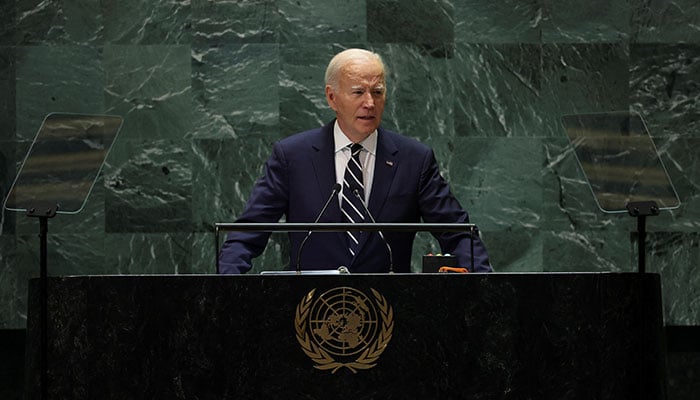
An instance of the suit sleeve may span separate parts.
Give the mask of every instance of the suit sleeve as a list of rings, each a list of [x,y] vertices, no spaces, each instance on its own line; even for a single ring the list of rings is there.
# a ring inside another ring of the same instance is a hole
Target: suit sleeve
[[[245,209],[236,222],[247,223],[253,222],[260,223],[276,223],[286,213],[288,206],[288,174],[287,163],[282,146],[277,142],[273,147],[272,154],[265,163],[264,174],[256,183],[246,205]],[[270,232],[230,232],[220,251],[219,258],[219,274],[240,274],[249,271],[252,266],[252,259],[260,255],[265,248],[270,236]]]
[[[419,208],[424,221],[430,223],[469,223],[469,216],[452,193],[447,183],[440,174],[438,164],[431,148],[426,153],[422,163],[419,191]],[[471,272],[493,272],[486,247],[478,235],[473,238],[469,232],[447,232],[433,234],[440,244],[442,252],[452,254],[457,257],[457,265],[461,267],[468,267]],[[474,240],[474,267],[471,267],[471,240]]]

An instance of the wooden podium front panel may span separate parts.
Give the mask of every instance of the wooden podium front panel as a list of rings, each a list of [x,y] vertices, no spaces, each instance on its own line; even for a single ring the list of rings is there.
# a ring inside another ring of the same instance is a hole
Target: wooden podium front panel
[[[49,394],[51,399],[587,399],[663,399],[664,393],[660,284],[658,274],[439,274],[308,276],[121,276],[51,278],[49,282]],[[28,385],[33,399],[39,396],[38,280],[31,284],[28,329]],[[353,330],[361,321],[364,331]]]

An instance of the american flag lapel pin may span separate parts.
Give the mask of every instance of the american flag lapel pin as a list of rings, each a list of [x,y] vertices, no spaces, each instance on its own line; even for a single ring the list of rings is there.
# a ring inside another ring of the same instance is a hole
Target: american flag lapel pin
[[[387,161],[389,160],[385,161],[387,163],[385,164],[391,167],[394,165],[393,161]]]

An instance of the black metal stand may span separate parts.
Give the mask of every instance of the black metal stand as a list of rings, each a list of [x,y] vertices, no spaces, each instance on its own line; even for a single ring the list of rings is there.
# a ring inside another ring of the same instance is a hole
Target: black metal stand
[[[469,223],[437,223],[215,223],[215,238],[216,272],[219,273],[220,233],[224,231],[239,231],[243,232],[254,231],[282,232],[315,231],[335,232],[340,231],[362,231],[375,232],[380,231],[403,232],[461,232],[468,231],[472,239],[470,244],[471,252],[471,269],[475,270],[474,243],[473,238],[479,235],[477,225]]]
[[[638,244],[638,273],[645,273],[646,257],[645,245],[646,239],[646,216],[654,216],[658,215],[660,211],[656,202],[652,201],[645,201],[641,202],[629,202],[626,207],[630,215],[637,218]]]
[[[39,211],[33,208],[27,211],[27,217],[39,217],[40,227],[39,233],[40,245],[40,344],[40,371],[41,399],[46,400],[48,397],[48,364],[47,360],[48,348],[48,293],[47,254],[48,219],[56,216],[57,206]]]

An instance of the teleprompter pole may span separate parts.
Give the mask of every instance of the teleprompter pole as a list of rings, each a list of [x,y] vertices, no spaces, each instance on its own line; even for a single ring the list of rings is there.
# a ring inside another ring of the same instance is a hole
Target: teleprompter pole
[[[646,237],[646,216],[654,216],[658,215],[660,211],[656,202],[652,201],[644,201],[640,202],[629,202],[626,207],[630,216],[637,217],[638,244],[638,273],[645,273],[646,259],[646,251],[645,247]]]
[[[39,210],[32,208],[27,211],[27,216],[39,218],[40,227],[39,229],[40,251],[40,372],[41,400],[48,400],[48,362],[47,358],[48,352],[48,274],[47,270],[48,250],[48,219],[52,218],[56,215],[57,207],[50,207],[50,208]]]

